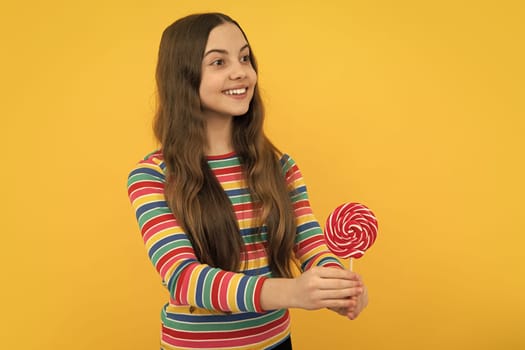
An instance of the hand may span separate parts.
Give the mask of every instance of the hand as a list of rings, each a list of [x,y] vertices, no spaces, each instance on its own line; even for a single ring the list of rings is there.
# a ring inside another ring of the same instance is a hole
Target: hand
[[[358,279],[362,284],[362,290],[363,292],[356,296],[351,296],[349,307],[335,308],[328,308],[331,310],[343,316],[345,316],[352,320],[356,319],[358,316],[364,309],[368,304],[368,292],[366,286],[362,282],[361,277],[357,275]]]
[[[293,306],[309,310],[328,308],[346,310],[354,312],[356,308],[351,306],[357,303],[358,298],[362,293],[362,282],[357,274],[347,270],[323,267],[313,267],[294,280]]]

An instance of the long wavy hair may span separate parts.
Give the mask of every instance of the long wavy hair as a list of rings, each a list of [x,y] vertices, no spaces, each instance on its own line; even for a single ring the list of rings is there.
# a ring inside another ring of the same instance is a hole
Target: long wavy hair
[[[206,13],[192,15],[179,19],[165,29],[161,38],[156,73],[158,104],[154,124],[155,137],[160,141],[166,168],[165,195],[170,208],[192,243],[197,257],[200,262],[231,271],[240,271],[244,244],[231,202],[207,163],[205,151],[207,142],[205,121],[202,115],[199,88],[201,80],[201,65],[209,34],[213,28],[227,22],[235,24],[247,39],[245,33],[236,21],[222,13]],[[232,143],[235,151],[240,160],[257,216],[258,234],[263,234],[262,226],[266,226],[267,239],[266,249],[272,274],[277,277],[291,277],[296,226],[289,192],[279,160],[281,154],[263,132],[264,110],[259,90],[256,85],[249,109],[245,115],[234,117],[232,129]],[[251,48],[250,62],[257,73],[257,64]]]

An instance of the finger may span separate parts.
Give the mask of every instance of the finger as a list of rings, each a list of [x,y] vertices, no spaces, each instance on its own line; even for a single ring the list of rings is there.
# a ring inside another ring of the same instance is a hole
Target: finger
[[[318,281],[318,288],[322,290],[336,290],[341,289],[358,288],[362,288],[363,287],[361,283],[356,281],[341,279],[335,279],[331,278],[333,279],[322,279]]]
[[[348,312],[349,312],[347,308],[327,308],[332,311],[333,311],[342,316],[347,316]]]
[[[357,295],[361,294],[360,288],[349,288],[347,289],[324,290],[320,290],[318,296],[321,300],[334,299],[344,299],[348,300],[350,305],[357,305]]]
[[[352,320],[356,319],[360,314],[360,312],[356,307],[355,309],[349,310],[347,314],[347,317]]]
[[[333,278],[340,279],[353,280],[357,280],[357,274],[348,270],[345,270],[337,268],[320,267],[316,269],[316,272],[320,277],[325,278]]]
[[[350,311],[349,307],[350,308],[351,304],[349,299],[326,299],[328,300],[323,300],[320,302],[321,304],[320,308],[324,307],[325,308],[329,308],[335,310],[346,311],[344,310]],[[341,315],[345,315],[344,311]]]

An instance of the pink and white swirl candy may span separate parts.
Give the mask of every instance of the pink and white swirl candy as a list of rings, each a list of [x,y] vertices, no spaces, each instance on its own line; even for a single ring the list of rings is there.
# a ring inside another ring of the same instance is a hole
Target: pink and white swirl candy
[[[335,255],[341,258],[358,258],[362,257],[365,251],[371,247],[377,237],[378,225],[377,220],[372,211],[362,204],[356,203],[345,203],[336,208],[330,215],[326,222],[324,233],[328,247]]]

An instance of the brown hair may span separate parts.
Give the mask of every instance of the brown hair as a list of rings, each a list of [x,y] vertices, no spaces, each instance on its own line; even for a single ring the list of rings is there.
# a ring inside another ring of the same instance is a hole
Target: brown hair
[[[161,38],[156,75],[158,94],[158,105],[154,125],[154,132],[161,145],[166,168],[166,182],[165,193],[168,204],[191,241],[200,262],[231,271],[239,271],[242,251],[244,246],[233,208],[229,199],[207,163],[205,149],[207,140],[205,126],[201,111],[199,92],[202,59],[210,31],[218,25],[228,22],[237,25],[247,40],[243,30],[233,19],[221,13],[207,13],[187,16],[178,20],[165,29]],[[289,193],[279,161],[280,153],[263,132],[264,109],[257,85],[248,112],[233,119],[232,134],[233,147],[240,158],[249,189],[259,220],[259,234],[262,234],[262,224],[267,226],[267,250],[270,268],[274,276],[291,277],[296,225]],[[250,59],[255,71],[257,66],[251,49]]]

